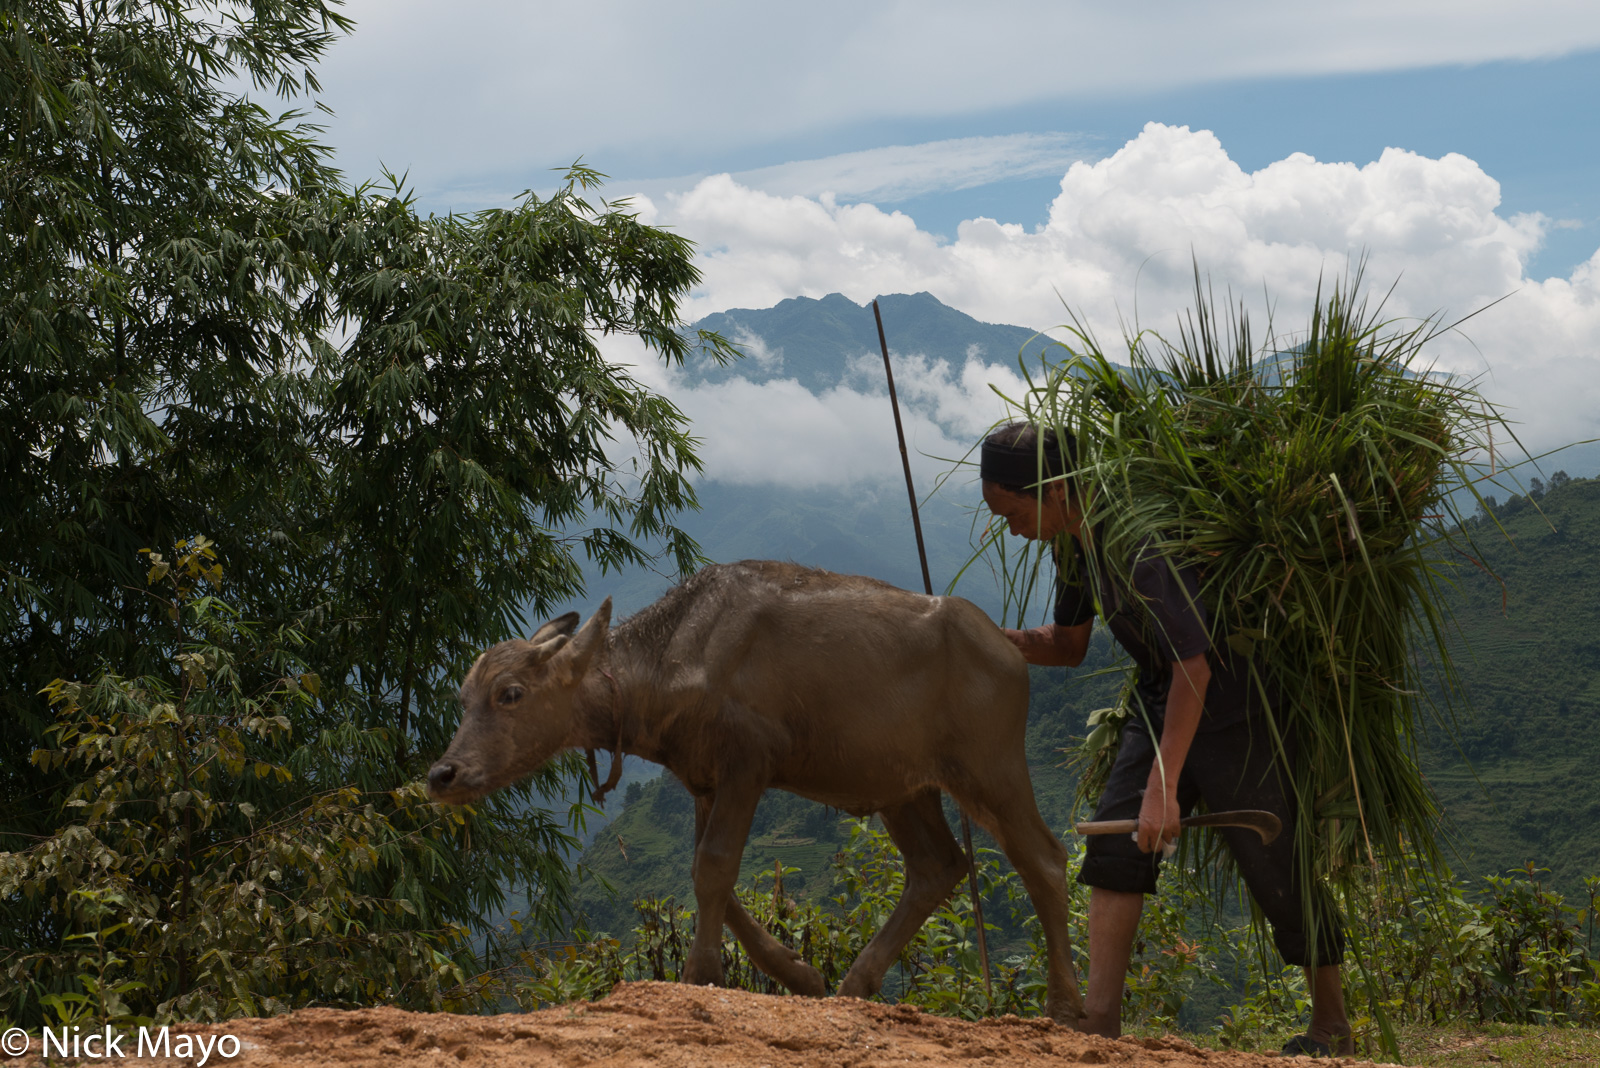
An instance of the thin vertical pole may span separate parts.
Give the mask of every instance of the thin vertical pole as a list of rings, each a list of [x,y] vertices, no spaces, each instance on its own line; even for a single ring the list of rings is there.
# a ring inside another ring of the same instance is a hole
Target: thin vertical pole
[[[889,353],[878,303],[874,300],[873,307],[884,363],[894,421],[907,489],[925,592],[930,597],[933,593],[919,511],[893,376]]]
[[[878,302],[874,300],[872,304],[883,358],[900,454],[907,488],[925,592],[930,597],[933,593],[919,510],[899,408],[887,343]],[[961,811],[961,824],[968,865],[969,885],[978,947],[986,994],[992,1000],[992,988],[986,934],[976,867],[970,820],[966,813]]]

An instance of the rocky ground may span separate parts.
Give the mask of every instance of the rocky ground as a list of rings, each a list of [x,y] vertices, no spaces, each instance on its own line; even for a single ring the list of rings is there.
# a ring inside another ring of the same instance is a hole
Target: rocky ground
[[[350,1011],[308,1009],[273,1018],[236,1020],[215,1028],[173,1028],[198,1034],[237,1036],[241,1050],[229,1059],[213,1052],[203,1068],[299,1068],[406,1064],[495,1068],[649,1065],[707,1068],[737,1065],[752,1068],[827,1068],[914,1064],[931,1066],[1107,1064],[1130,1068],[1261,1068],[1286,1065],[1277,1056],[1201,1049],[1180,1038],[1106,1040],[1058,1027],[1049,1020],[1008,1017],[972,1023],[928,1015],[916,1009],[844,998],[816,999],[776,997],[713,988],[647,982],[622,984],[606,999],[523,1014],[490,1017],[415,1013],[385,1008]],[[32,1068],[40,1064],[38,1039],[30,1054],[5,1065]],[[125,1065],[174,1063],[138,1060],[130,1047]],[[200,1057],[190,1056],[185,1064],[198,1068]]]

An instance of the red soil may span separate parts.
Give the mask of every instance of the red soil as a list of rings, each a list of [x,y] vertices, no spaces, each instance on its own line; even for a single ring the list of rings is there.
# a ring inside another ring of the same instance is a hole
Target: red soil
[[[396,1065],[486,1068],[651,1065],[663,1068],[710,1068],[736,1065],[754,1068],[824,1068],[915,1064],[927,1066],[1113,1064],[1123,1068],[1288,1068],[1278,1056],[1201,1049],[1180,1038],[1107,1040],[1063,1028],[1046,1019],[1001,1018],[969,1023],[926,1014],[917,1009],[844,998],[814,999],[768,996],[715,988],[644,982],[623,984],[602,1001],[494,1017],[414,1013],[385,1008],[344,1011],[311,1008],[272,1018],[235,1020],[217,1027],[180,1027],[172,1032],[237,1036],[242,1052],[228,1060],[213,1053],[204,1068],[297,1068]],[[29,1056],[7,1060],[3,1068],[33,1068],[41,1064],[37,1039]],[[141,1061],[131,1056],[118,1063],[130,1066],[173,1062]]]

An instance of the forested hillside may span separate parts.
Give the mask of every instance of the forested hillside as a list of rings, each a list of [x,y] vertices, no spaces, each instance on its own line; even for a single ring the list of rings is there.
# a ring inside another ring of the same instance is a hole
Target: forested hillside
[[[1600,875],[1600,795],[1594,777],[1600,748],[1595,729],[1600,703],[1600,479],[1568,480],[1558,473],[1550,490],[1512,498],[1471,529],[1488,572],[1462,567],[1453,606],[1460,633],[1457,662],[1467,700],[1467,713],[1458,726],[1459,748],[1436,739],[1427,772],[1454,827],[1460,870],[1477,874],[1497,873],[1530,862],[1549,869],[1555,884],[1572,894],[1586,876]]]

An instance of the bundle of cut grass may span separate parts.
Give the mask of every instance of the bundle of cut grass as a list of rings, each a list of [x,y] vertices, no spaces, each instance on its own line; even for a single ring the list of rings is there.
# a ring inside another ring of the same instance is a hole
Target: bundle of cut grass
[[[1451,678],[1440,595],[1446,573],[1441,544],[1454,520],[1452,493],[1475,480],[1486,433],[1500,418],[1468,385],[1429,373],[1420,360],[1442,328],[1434,320],[1397,328],[1361,299],[1359,273],[1317,296],[1307,329],[1291,343],[1254,344],[1242,308],[1222,320],[1197,280],[1197,301],[1173,341],[1145,331],[1127,342],[1128,369],[1117,368],[1084,329],[1016,404],[1023,418],[1073,434],[1078,449],[1074,481],[1109,568],[1126,567],[1137,547],[1152,546],[1176,566],[1195,565],[1217,645],[1249,654],[1255,682],[1277,695],[1273,744],[1291,727],[1298,741],[1292,784],[1300,802],[1298,834],[1311,885],[1398,863],[1438,862],[1437,812],[1418,768],[1416,744],[1428,712],[1449,718],[1424,695],[1420,676],[1429,660],[1444,679]],[[1091,736],[1090,749],[1116,741],[1114,715]],[[1108,764],[1108,748],[1089,759],[1088,790]]]

